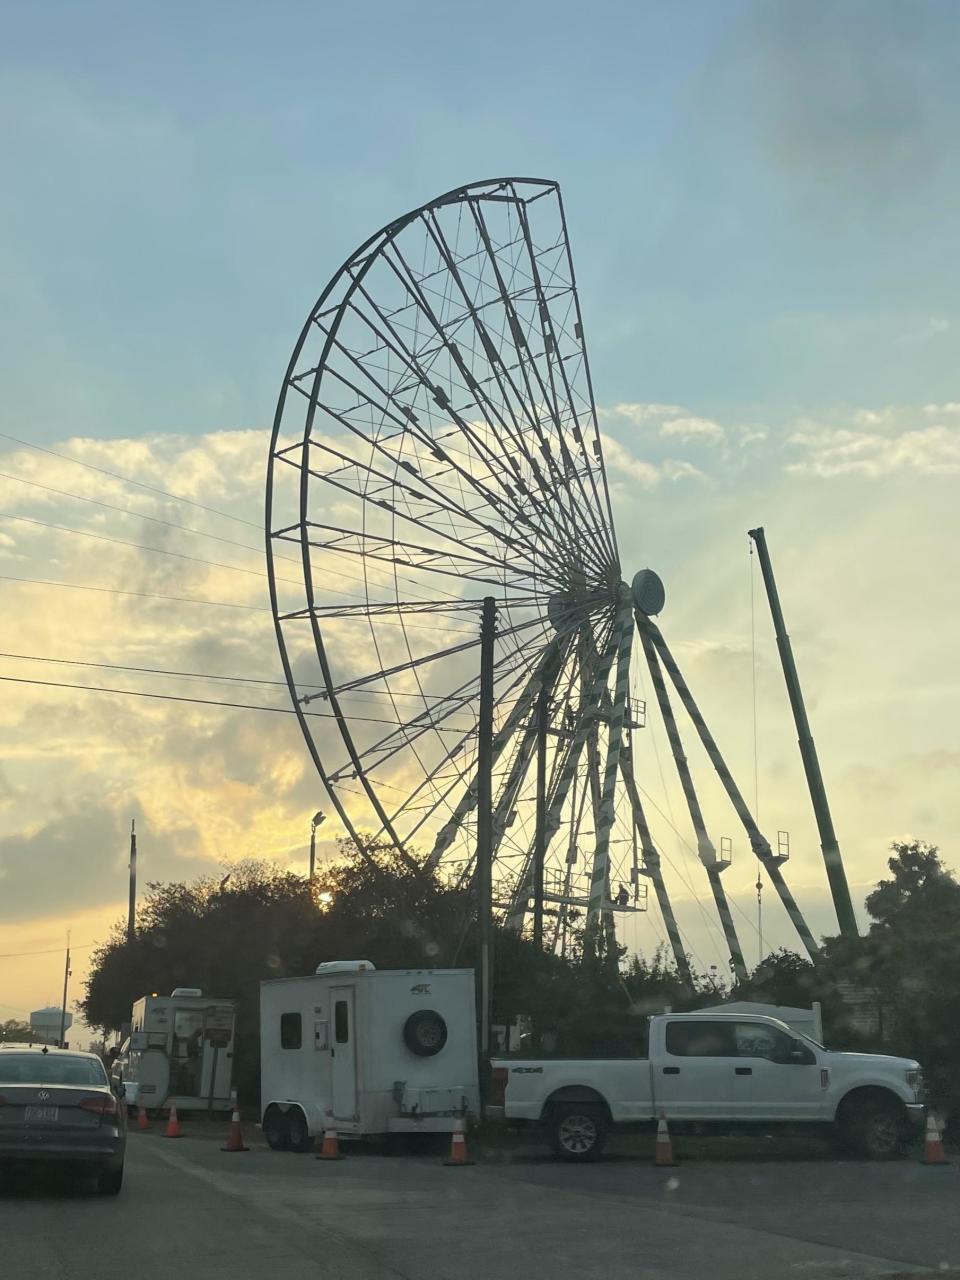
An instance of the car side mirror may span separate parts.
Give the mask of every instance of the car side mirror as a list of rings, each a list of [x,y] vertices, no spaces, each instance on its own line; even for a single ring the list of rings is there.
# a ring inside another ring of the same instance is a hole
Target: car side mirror
[[[811,1051],[804,1045],[799,1042],[794,1042],[789,1053],[789,1062],[806,1065],[814,1064],[816,1060]]]

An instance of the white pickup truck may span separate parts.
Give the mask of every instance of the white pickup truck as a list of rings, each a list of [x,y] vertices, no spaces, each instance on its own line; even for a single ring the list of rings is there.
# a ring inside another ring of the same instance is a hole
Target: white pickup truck
[[[599,1060],[497,1059],[492,1063],[492,1105],[501,1106],[507,1123],[538,1123],[545,1128],[558,1155],[572,1161],[588,1161],[599,1157],[612,1126],[649,1123],[662,1114],[671,1122],[724,1126],[813,1124],[834,1126],[846,1146],[874,1160],[898,1155],[911,1126],[921,1126],[924,1118],[921,1069],[916,1061],[888,1056],[829,1051],[771,1016],[707,1013],[653,1015],[649,1020],[649,1057]]]

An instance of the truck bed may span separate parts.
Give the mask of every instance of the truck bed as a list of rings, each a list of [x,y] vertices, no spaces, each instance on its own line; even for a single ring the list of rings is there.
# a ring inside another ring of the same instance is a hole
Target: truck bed
[[[651,1120],[655,1116],[649,1059],[632,1057],[619,1059],[536,1059],[502,1058],[492,1060],[492,1068],[504,1082],[504,1108],[507,1119],[535,1121],[541,1119],[545,1105],[569,1101],[595,1101],[605,1103],[615,1123]]]

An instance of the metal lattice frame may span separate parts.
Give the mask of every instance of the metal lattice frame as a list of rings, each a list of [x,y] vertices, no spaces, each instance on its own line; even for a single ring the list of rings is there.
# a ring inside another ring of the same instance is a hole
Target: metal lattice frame
[[[492,822],[495,898],[506,922],[524,928],[542,855],[554,924],[546,933],[562,951],[574,920],[611,927],[615,912],[641,907],[640,871],[652,879],[681,974],[689,970],[624,746],[633,619],[619,560],[566,223],[558,186],[543,180],[507,177],[458,188],[383,227],[345,262],[308,316],[285,375],[271,437],[266,496],[267,557],[271,600],[283,666],[304,738],[343,827],[366,856],[373,842],[392,844],[413,866],[425,858],[462,884],[473,874],[476,838],[480,599],[496,598]],[[633,904],[611,900],[613,882],[634,883]],[[306,715],[316,701],[325,715]]]

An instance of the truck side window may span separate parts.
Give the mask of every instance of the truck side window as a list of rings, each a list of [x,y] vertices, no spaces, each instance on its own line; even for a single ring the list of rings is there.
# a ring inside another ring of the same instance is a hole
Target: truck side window
[[[733,1034],[733,1027],[729,1023],[694,1021],[687,1022],[668,1022],[666,1029],[666,1052],[672,1056],[689,1057],[728,1057],[737,1056],[737,1050]]]
[[[346,1001],[336,1001],[334,1007],[335,1039],[337,1043],[343,1044],[349,1042],[349,1020],[348,1005]]]
[[[793,1038],[776,1028],[760,1024],[736,1024],[735,1032],[738,1057],[763,1058],[779,1064],[797,1063],[803,1065],[812,1065],[816,1060],[811,1051]]]
[[[280,1024],[280,1040],[282,1049],[300,1049],[302,1042],[302,1031],[301,1014],[296,1012],[281,1013]]]

